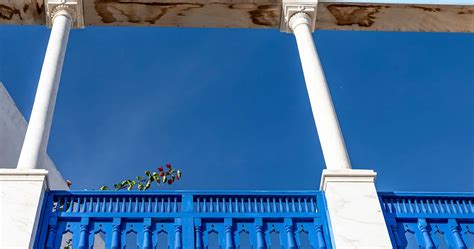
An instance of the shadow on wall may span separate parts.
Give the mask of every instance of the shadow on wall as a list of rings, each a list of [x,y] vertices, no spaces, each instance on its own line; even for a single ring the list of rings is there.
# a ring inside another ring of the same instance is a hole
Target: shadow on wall
[[[0,82],[0,168],[15,168],[17,164],[26,132],[27,128],[27,122],[15,104],[2,82]],[[69,189],[60,172],[56,168],[53,162],[46,153],[41,159],[40,168],[48,170],[48,181],[50,189],[64,190]]]

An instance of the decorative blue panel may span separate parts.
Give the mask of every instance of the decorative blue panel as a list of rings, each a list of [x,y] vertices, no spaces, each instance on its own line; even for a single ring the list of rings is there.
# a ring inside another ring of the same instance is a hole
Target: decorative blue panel
[[[218,248],[225,249],[268,248],[272,245],[287,249],[302,248],[330,248],[330,239],[322,193],[305,191],[297,192],[218,192],[168,191],[164,192],[90,191],[49,191],[46,196],[35,248],[63,248],[69,244],[72,248],[132,248],[172,248],[176,249],[191,248]],[[278,240],[272,241],[270,237],[272,233],[278,234]]]
[[[430,193],[379,193],[379,197],[391,238],[393,244],[395,248],[474,248],[474,213],[474,194],[470,193],[450,194],[442,193],[438,194]]]

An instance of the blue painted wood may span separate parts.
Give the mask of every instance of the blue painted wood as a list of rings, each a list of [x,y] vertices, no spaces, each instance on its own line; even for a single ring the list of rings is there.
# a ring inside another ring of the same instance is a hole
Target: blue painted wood
[[[316,238],[317,242],[316,244],[318,249],[325,249],[327,248],[326,243],[324,238],[324,234],[323,227],[321,224],[315,224]]]
[[[150,218],[146,218],[144,219],[143,232],[143,237],[142,248],[145,249],[151,249],[153,248],[152,243],[152,222]],[[143,201],[143,198],[142,199]]]
[[[453,246],[456,248],[463,249],[467,249],[466,242],[465,244],[461,236],[459,226],[455,219],[449,219],[448,222],[449,230],[451,231],[451,235],[453,239]]]
[[[150,191],[144,192],[127,191],[48,191],[45,199],[44,211],[40,219],[39,230],[36,248],[46,248],[57,249],[61,245],[62,233],[72,232],[74,248],[89,248],[94,246],[95,234],[102,234],[107,248],[119,249],[127,246],[127,234],[135,233],[137,240],[130,243],[141,248],[154,248],[165,241],[158,241],[158,233],[166,232],[168,238],[167,247],[176,249],[189,248],[206,248],[210,243],[210,233],[217,233],[218,240],[214,244],[227,249],[237,249],[242,243],[251,244],[255,248],[262,249],[271,244],[269,235],[272,230],[280,235],[281,247],[288,249],[298,248],[299,241],[296,226],[305,228],[304,232],[310,234],[311,245],[330,245],[326,215],[318,205],[323,205],[324,199],[321,192],[313,191],[281,191],[277,192],[257,191],[240,192],[236,191]],[[242,234],[248,234],[245,240],[241,239]],[[321,246],[316,248],[326,248]]]
[[[287,248],[290,249],[295,249],[297,248],[296,243],[294,236],[293,227],[293,222],[291,218],[285,218],[284,225],[285,223],[285,229],[287,244]]]
[[[225,242],[225,249],[235,249],[233,231],[233,225],[232,219],[227,218],[227,219],[224,220],[224,224]]]
[[[176,226],[175,224],[175,237],[174,248],[177,249],[181,249],[183,248],[182,243],[182,229],[181,224],[177,224]]]
[[[472,233],[471,227],[474,228],[474,193],[421,193],[391,192],[389,193],[379,193],[380,204],[382,208],[393,245],[396,248],[404,248],[408,246],[414,246],[426,248],[437,248],[444,243],[451,248],[474,248],[474,244],[469,245],[465,234]],[[417,245],[408,245],[407,234],[414,234]]]
[[[261,218],[257,218],[255,221],[256,242],[256,248],[259,249],[264,249],[266,248],[265,237],[264,232],[263,221]]]
[[[79,234],[79,241],[77,247],[77,248],[82,249],[86,249],[88,248],[89,240],[89,229],[88,220],[89,219],[85,218],[86,222],[81,222]]]
[[[121,238],[121,219],[119,218],[114,218],[113,220],[112,231],[111,246],[110,244],[111,249],[120,249],[121,247],[121,242],[120,244]]]
[[[201,227],[200,225],[195,227],[196,237],[196,241],[195,248],[198,249],[202,249],[203,247],[202,232]]]
[[[430,249],[434,249],[435,247],[433,243],[430,235],[430,231],[428,231],[428,224],[426,221],[426,219],[418,219],[418,227],[421,233],[422,237],[423,244],[423,248]],[[419,210],[416,211],[419,212]]]
[[[46,244],[46,248],[49,249],[53,249],[54,247],[54,243],[56,238],[57,232],[57,218],[52,218],[49,224],[48,229]]]

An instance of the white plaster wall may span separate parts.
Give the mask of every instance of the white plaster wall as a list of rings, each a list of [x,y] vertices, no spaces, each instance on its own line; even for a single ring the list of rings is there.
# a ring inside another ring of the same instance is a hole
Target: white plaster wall
[[[27,128],[27,122],[15,104],[2,83],[0,81],[0,168],[16,168],[18,160]],[[48,184],[51,189],[68,189],[64,179],[60,173],[56,168],[52,160],[46,154],[41,158],[40,168],[48,170]]]
[[[33,248],[34,238],[35,238],[39,220],[39,215],[41,212],[43,199],[46,188],[46,183],[45,178],[47,171],[43,169],[30,169],[26,170],[8,169],[0,169],[0,248],[4,249],[22,249]]]

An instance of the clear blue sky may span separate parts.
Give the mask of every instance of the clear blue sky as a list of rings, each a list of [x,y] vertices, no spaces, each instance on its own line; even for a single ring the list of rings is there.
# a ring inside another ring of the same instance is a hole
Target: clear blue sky
[[[317,189],[324,164],[311,113],[294,38],[276,30],[133,28],[104,28],[90,27],[83,30],[72,30],[63,72],[49,148],[49,153],[64,176],[72,180],[74,189],[95,188],[103,184],[110,184],[127,177],[133,177],[167,162],[183,170],[183,179],[173,189]],[[357,169],[374,169],[379,173],[377,183],[379,190],[436,191],[474,191],[474,34],[361,32],[318,31],[315,36],[353,166]],[[0,26],[0,77],[25,117],[29,118],[49,33],[45,27]]]

